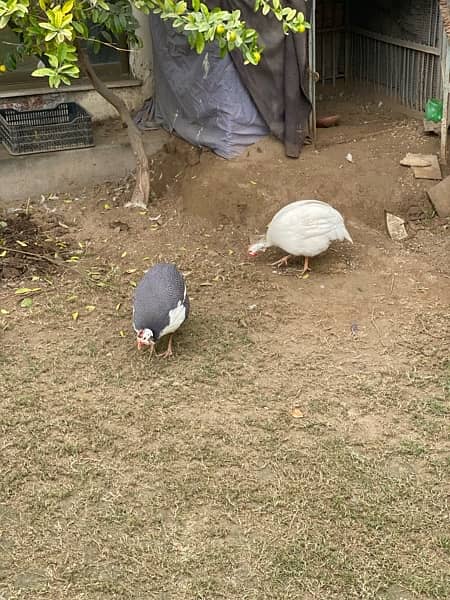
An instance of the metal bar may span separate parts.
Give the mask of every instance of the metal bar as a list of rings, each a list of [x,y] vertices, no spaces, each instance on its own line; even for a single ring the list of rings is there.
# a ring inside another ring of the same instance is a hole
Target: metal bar
[[[351,45],[350,18],[350,14],[349,0],[345,0],[344,5],[345,24],[344,29],[345,40],[344,57],[344,77],[346,81],[350,78],[350,59]]]
[[[336,34],[334,31],[332,34],[332,83],[334,88],[336,85],[336,72],[337,68],[336,53]]]
[[[405,84],[406,88],[406,105],[410,107],[411,107],[410,85],[410,53],[411,53],[409,49],[405,49],[406,57],[406,67],[405,71],[406,75],[406,80]]]
[[[311,12],[310,19],[311,29],[309,30],[308,39],[309,67],[309,86],[310,100],[312,107],[310,118],[310,134],[314,144],[317,138],[316,121],[317,112],[316,101],[316,0],[311,0]]]
[[[445,67],[444,72],[445,76],[443,80],[443,113],[441,123],[441,135],[440,154],[441,162],[447,164],[447,146],[448,140],[449,110],[450,78],[450,45],[447,37],[444,32],[446,49],[445,58]]]
[[[380,34],[377,34],[367,30],[359,28],[353,28],[354,32],[362,36],[366,37],[370,39],[376,40],[404,48],[407,48],[430,54],[439,56],[440,52],[438,48],[416,43],[403,40]]]
[[[323,87],[325,85],[326,69],[326,56],[325,35],[321,35],[321,71],[320,75]]]

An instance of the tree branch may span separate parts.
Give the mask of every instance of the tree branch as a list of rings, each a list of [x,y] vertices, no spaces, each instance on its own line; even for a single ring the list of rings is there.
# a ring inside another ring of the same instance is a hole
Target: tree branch
[[[150,179],[148,158],[146,154],[141,133],[134,122],[130,112],[124,101],[116,94],[100,79],[96,73],[85,49],[77,42],[77,49],[79,60],[79,64],[90,80],[97,92],[117,110],[123,122],[127,127],[130,144],[137,161],[136,182],[131,201],[126,205],[133,207],[146,208],[149,197],[150,189]]]

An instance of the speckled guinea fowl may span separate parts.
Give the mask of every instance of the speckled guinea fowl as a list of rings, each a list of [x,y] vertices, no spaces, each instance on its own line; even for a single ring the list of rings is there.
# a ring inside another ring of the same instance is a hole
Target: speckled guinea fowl
[[[142,346],[150,346],[153,354],[157,342],[165,335],[169,335],[167,351],[156,356],[168,357],[172,355],[172,338],[174,333],[188,317],[190,306],[185,283],[183,276],[174,264],[158,263],[148,270],[137,286],[134,294],[133,313],[133,327],[137,334],[137,342],[139,350]]]
[[[345,226],[342,215],[335,209],[327,203],[317,200],[300,200],[286,205],[276,213],[269,225],[266,234],[248,248],[249,256],[255,256],[270,247],[277,246],[289,254],[271,265],[273,266],[286,265],[288,259],[292,256],[304,256],[303,274],[309,269],[309,259],[327,250],[331,243],[336,240],[341,241],[346,240],[353,244],[352,239]]]

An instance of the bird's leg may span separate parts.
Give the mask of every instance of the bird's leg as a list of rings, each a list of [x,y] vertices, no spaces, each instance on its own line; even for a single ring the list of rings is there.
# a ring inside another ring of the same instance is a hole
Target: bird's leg
[[[301,275],[304,275],[307,271],[311,271],[310,267],[308,266],[309,264],[309,258],[310,257],[306,256],[304,258],[304,265],[303,269],[301,273]]]
[[[270,264],[270,266],[274,266],[278,267],[283,266],[287,266],[287,262],[291,255],[287,255],[275,262]]]
[[[163,358],[168,358],[172,356],[173,356],[172,346],[172,342],[173,334],[170,334],[168,344],[167,350],[166,351],[162,353],[156,354],[156,356]]]

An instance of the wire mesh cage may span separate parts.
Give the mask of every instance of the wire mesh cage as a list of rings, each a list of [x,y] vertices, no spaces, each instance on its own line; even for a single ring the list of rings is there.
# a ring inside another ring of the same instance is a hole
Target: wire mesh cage
[[[51,109],[20,111],[8,108],[0,109],[0,140],[10,154],[19,155],[73,149],[89,147],[94,145],[91,115],[75,102],[62,103]]]

